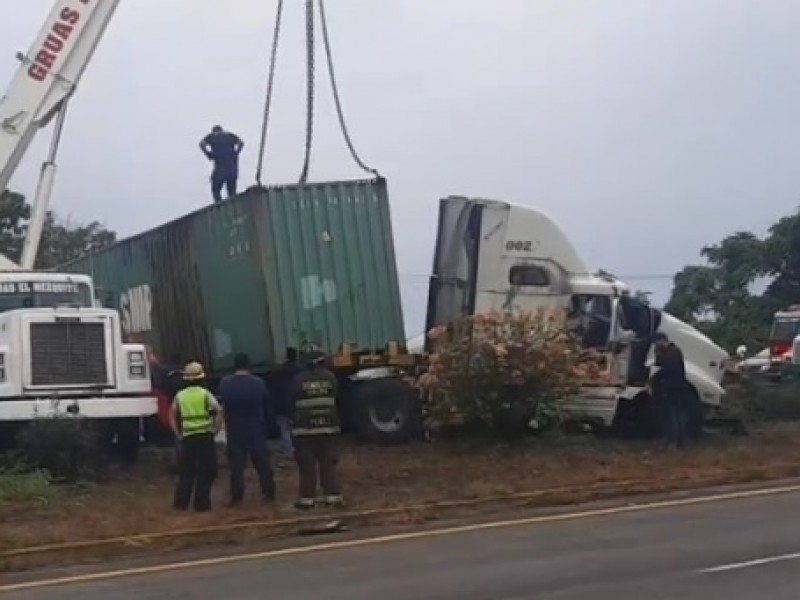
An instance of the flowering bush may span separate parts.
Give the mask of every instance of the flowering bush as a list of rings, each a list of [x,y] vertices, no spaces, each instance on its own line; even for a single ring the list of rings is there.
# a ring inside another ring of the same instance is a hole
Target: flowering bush
[[[434,352],[430,357],[428,371],[417,380],[426,403],[429,430],[448,425],[476,423],[506,432],[551,426],[561,421],[560,400],[571,397],[578,393],[581,384],[603,383],[602,355],[582,351],[576,339],[567,332],[564,312],[557,310],[512,315],[494,312],[478,314],[430,331],[428,335],[433,340]]]

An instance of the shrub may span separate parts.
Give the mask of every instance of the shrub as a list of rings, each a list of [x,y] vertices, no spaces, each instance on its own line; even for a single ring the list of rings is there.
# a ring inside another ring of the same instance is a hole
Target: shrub
[[[48,503],[55,492],[51,484],[51,476],[47,471],[39,469],[28,471],[19,466],[0,469],[0,504],[7,503],[23,503],[27,504],[36,503]]]
[[[731,414],[745,421],[753,423],[787,421],[800,421],[800,385],[795,382],[780,383],[778,384],[765,381],[753,380],[743,380],[739,385],[727,387],[726,407]]]
[[[550,427],[562,421],[560,401],[575,396],[582,382],[602,380],[598,354],[582,352],[576,339],[566,332],[563,312],[555,310],[513,315],[490,312],[462,319],[445,328],[440,327],[428,333],[436,348],[430,358],[428,372],[420,378],[419,384],[427,401],[427,418],[429,430],[455,425],[473,426],[478,424],[506,434]]]
[[[82,477],[96,475],[101,464],[100,437],[98,432],[87,420],[68,417],[66,418],[45,418],[37,419],[21,430],[19,437],[19,453],[24,463],[35,468],[46,469],[57,480],[74,481]]]

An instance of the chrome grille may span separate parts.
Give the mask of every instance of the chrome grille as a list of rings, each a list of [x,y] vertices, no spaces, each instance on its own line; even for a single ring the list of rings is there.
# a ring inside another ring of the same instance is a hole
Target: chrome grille
[[[109,383],[105,352],[105,328],[103,323],[86,323],[65,320],[56,322],[34,323],[30,324],[32,385],[37,386],[72,385],[101,385]]]

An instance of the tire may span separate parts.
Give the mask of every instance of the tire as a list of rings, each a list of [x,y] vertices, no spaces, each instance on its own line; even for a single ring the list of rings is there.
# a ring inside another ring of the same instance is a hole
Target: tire
[[[144,439],[146,444],[154,446],[158,448],[167,448],[172,446],[174,442],[174,434],[171,429],[164,427],[158,415],[152,415],[144,419],[143,429]]]
[[[419,398],[415,389],[398,379],[389,378],[364,382],[354,389],[352,401],[352,412],[354,416],[354,425],[359,436],[369,442],[380,445],[396,445],[406,443],[421,436],[422,420]]]
[[[4,422],[0,424],[0,454],[13,450],[17,447],[19,434],[23,426],[18,423],[12,422]]]
[[[126,466],[131,466],[137,463],[139,457],[141,430],[141,422],[139,418],[116,419],[111,426],[111,431],[112,455],[119,460]]]
[[[614,433],[620,437],[647,440],[655,439],[662,435],[665,430],[664,417],[655,400],[648,393],[641,393],[631,400],[620,400],[614,422],[613,429]]]

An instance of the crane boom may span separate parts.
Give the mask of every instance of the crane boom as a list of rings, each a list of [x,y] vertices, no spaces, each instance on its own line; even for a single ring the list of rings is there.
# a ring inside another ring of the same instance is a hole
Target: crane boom
[[[42,28],[27,55],[17,54],[21,63],[12,79],[5,95],[0,101],[0,192],[4,191],[38,130],[48,125],[54,117],[63,112],[67,101],[76,87],[119,4],[119,0],[57,0]],[[49,202],[55,168],[55,156],[62,122],[60,118],[48,160],[43,165],[25,244],[23,268],[32,268]]]

